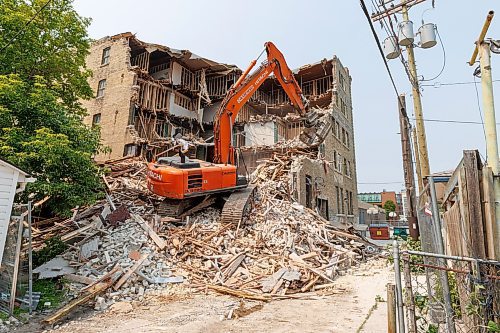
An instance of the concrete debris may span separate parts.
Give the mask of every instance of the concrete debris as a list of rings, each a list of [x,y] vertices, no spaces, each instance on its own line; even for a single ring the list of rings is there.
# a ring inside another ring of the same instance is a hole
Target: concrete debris
[[[258,167],[252,176],[253,182],[257,187],[257,195],[250,219],[240,226],[221,223],[219,209],[207,208],[183,221],[170,218],[161,218],[155,215],[155,207],[161,199],[146,191],[144,162],[133,158],[108,163],[111,173],[104,179],[115,207],[125,207],[130,217],[122,222],[103,225],[92,224],[92,216],[101,216],[109,207],[109,203],[105,200],[78,214],[83,219],[74,223],[58,222],[66,227],[46,226],[46,231],[40,229],[38,235],[51,234],[54,228],[60,232],[78,234],[69,241],[76,241],[89,233],[97,232],[93,238],[85,243],[95,242],[98,251],[87,252],[74,246],[64,254],[64,258],[56,258],[59,267],[72,269],[54,275],[73,273],[71,289],[79,297],[75,304],[94,299],[94,308],[100,311],[110,308],[117,312],[128,312],[130,302],[142,300],[149,295],[160,293],[162,289],[171,284],[187,283],[195,291],[213,290],[217,292],[260,301],[287,298],[307,298],[325,294],[329,290],[315,287],[333,282],[337,275],[375,254],[364,250],[374,246],[359,235],[337,229],[314,211],[292,201],[290,172],[293,166],[310,153],[299,149],[294,149],[285,154],[275,154]],[[102,284],[103,279],[109,278],[118,269],[122,274],[111,283]],[[54,269],[41,267],[35,271],[51,273]],[[91,225],[91,229],[81,235],[78,231]],[[47,320],[52,323],[60,317],[54,316]],[[119,208],[104,217],[109,219]],[[47,266],[55,267],[52,260]],[[86,287],[82,282],[90,282]]]
[[[91,257],[94,253],[98,251],[98,238],[94,238],[89,241],[81,245],[80,250],[80,254],[83,258],[87,259]]]
[[[65,275],[66,274],[75,273],[75,268],[71,267],[69,261],[61,257],[56,257],[49,261],[34,269],[32,273],[38,274],[38,278],[41,279],[52,278]]]

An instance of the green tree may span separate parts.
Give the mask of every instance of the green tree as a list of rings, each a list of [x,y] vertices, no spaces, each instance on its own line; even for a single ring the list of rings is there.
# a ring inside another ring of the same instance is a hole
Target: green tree
[[[87,30],[90,20],[79,16],[73,8],[71,0],[30,0],[2,0],[0,8],[0,74],[17,74],[24,80],[34,79],[38,75],[41,79],[41,83],[46,84],[62,101],[70,109],[66,111],[84,113],[78,99],[91,97],[92,91],[86,80],[91,74],[90,70],[85,70],[85,57],[89,54],[90,39],[87,34]]]
[[[386,213],[386,219],[389,219],[389,213],[391,212],[395,212],[396,208],[396,207],[395,203],[391,200],[388,200],[384,203],[383,208]]]
[[[72,1],[64,0],[53,0],[45,7],[46,1],[3,0],[0,9],[0,90],[0,157],[18,165],[38,179],[28,186],[27,192],[35,193],[35,200],[47,196],[51,198],[48,203],[53,212],[60,214],[68,214],[70,209],[77,205],[91,204],[101,193],[100,171],[91,158],[102,149],[98,129],[85,126],[81,121],[86,112],[78,101],[82,98],[89,98],[93,92],[87,83],[89,73],[85,68],[85,57],[88,53],[90,41],[86,32],[89,21],[79,16],[72,8]]]

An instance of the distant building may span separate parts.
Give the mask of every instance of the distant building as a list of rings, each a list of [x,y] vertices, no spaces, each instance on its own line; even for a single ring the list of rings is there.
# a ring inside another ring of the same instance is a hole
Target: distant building
[[[373,222],[375,223],[381,221],[386,221],[385,210],[379,207],[378,208],[378,214],[368,214],[368,209],[369,209],[375,206],[374,205],[358,200],[358,209],[359,219],[358,224],[363,225],[368,225]]]
[[[386,202],[390,200],[393,201],[396,206],[396,212],[398,215],[402,215],[402,201],[401,194],[394,191],[385,191],[380,192],[372,192],[358,193],[358,201],[363,201],[363,202],[383,208]]]

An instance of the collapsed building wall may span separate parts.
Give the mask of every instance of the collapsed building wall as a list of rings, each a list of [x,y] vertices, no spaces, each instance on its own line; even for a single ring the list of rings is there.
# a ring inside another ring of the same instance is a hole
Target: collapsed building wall
[[[99,125],[104,145],[110,148],[110,152],[96,156],[98,160],[112,159],[128,155],[144,155],[148,152],[153,155],[168,147],[172,143],[169,139],[174,129],[179,128],[182,133],[200,136],[203,131],[204,109],[224,97],[228,89],[242,73],[236,66],[221,64],[196,55],[186,50],[176,50],[160,45],[142,42],[130,32],[103,38],[93,43],[90,54],[87,58],[87,67],[94,71],[89,83],[95,90],[95,98],[82,102],[89,113],[84,122],[89,125]]]
[[[177,50],[160,45],[142,42],[129,32],[101,39],[92,44],[91,52],[87,59],[87,66],[95,73],[89,82],[96,92],[94,99],[82,102],[90,114],[84,120],[89,125],[99,125],[103,142],[112,151],[96,156],[98,160],[114,159],[129,155],[142,155],[148,157],[173,154],[169,149],[172,145],[171,135],[177,130],[199,143],[195,157],[210,160],[214,150],[210,145],[213,135],[213,122],[214,116],[228,90],[243,72],[235,66],[223,64],[198,56],[186,50]],[[296,174],[297,201],[318,211],[328,220],[340,222],[354,222],[357,214],[357,197],[351,97],[351,79],[347,70],[336,56],[314,64],[303,66],[293,72],[311,106],[323,110],[332,125],[332,129],[318,149],[318,159],[304,162]],[[274,151],[285,151],[295,145],[298,137],[304,128],[304,122],[296,113],[283,89],[272,75],[268,77],[239,113],[233,128],[233,145],[241,150],[239,172],[252,172],[260,161],[271,156]]]

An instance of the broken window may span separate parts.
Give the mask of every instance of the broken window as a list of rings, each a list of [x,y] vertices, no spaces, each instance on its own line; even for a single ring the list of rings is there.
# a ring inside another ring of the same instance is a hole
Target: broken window
[[[108,48],[103,49],[102,56],[101,65],[105,65],[109,63],[110,55],[110,48],[112,47],[106,47]]]
[[[134,144],[126,144],[124,147],[124,151],[123,156],[137,156],[137,146]]]
[[[100,124],[101,120],[101,113],[97,113],[99,114],[94,114],[92,120],[92,126],[95,126]]]
[[[102,79],[104,80],[100,80],[98,84],[97,97],[101,97],[104,96],[104,92],[106,87],[106,79]]]
[[[319,214],[327,220],[329,220],[328,204],[328,200],[326,199],[317,198],[316,203],[317,201],[317,209]]]
[[[312,194],[313,188],[312,180],[311,176],[307,175],[305,176],[306,188],[306,207],[308,208],[312,208],[312,198],[313,192]]]

